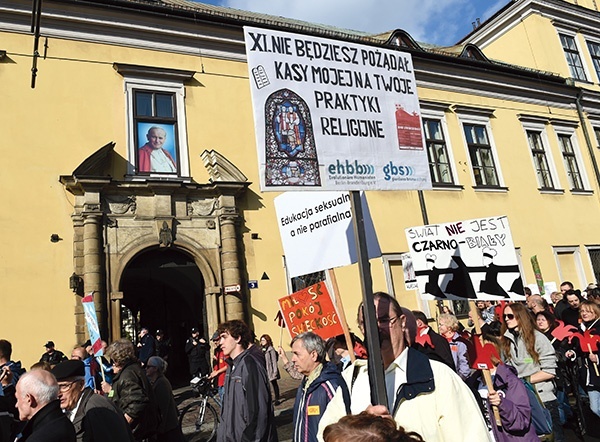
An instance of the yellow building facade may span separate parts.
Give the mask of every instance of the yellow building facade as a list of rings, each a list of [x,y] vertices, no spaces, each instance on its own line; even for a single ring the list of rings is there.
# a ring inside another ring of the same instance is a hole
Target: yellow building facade
[[[273,202],[276,192],[260,193],[251,99],[242,28],[247,24],[403,50],[412,54],[435,189],[420,194],[416,191],[366,192],[383,256],[371,261],[374,290],[392,291],[404,306],[420,309],[435,318],[435,304],[422,302],[415,292],[404,289],[401,254],[408,251],[403,229],[414,226],[507,214],[526,283],[535,283],[529,259],[536,254],[546,281],[572,280],[579,288],[596,279],[593,260],[599,247],[595,227],[600,211],[596,151],[588,148],[578,105],[580,86],[566,81],[564,71],[553,74],[490,61],[496,57],[472,45],[446,49],[417,44],[402,30],[370,36],[295,21],[176,0],[158,2],[122,1],[108,5],[101,2],[45,1],[41,12],[38,56],[34,56],[30,2],[11,0],[0,5],[0,81],[3,86],[1,112],[6,161],[1,178],[2,291],[4,302],[0,336],[13,342],[14,356],[28,366],[37,361],[48,339],[66,352],[87,338],[80,296],[93,292],[102,335],[107,340],[133,335],[140,326],[166,330],[177,356],[170,362],[182,374],[186,369],[182,346],[191,327],[200,326],[208,336],[222,320],[238,318],[250,321],[257,335],[268,333],[277,341],[277,300],[303,283],[287,278]],[[357,265],[335,270],[351,329],[356,329],[354,317],[361,295]],[[157,160],[142,150],[157,135],[167,153]],[[35,88],[31,88],[33,65],[37,65]]]

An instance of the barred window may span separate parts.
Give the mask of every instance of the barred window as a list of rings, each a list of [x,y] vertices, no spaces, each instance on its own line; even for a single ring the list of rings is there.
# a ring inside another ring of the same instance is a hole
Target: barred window
[[[437,119],[423,119],[423,124],[429,162],[430,174],[433,185],[454,184],[446,143],[442,127],[441,121]]]
[[[579,80],[587,80],[581,58],[574,37],[564,34],[560,34],[560,38],[561,42],[570,71],[572,77]]]
[[[571,136],[567,135],[559,134],[558,137],[562,153],[567,174],[572,190],[584,190],[581,174],[574,149],[571,140]]]
[[[600,80],[600,44],[592,42],[588,42],[587,44],[594,67],[599,80]]]
[[[538,182],[541,189],[554,189],[554,185],[549,167],[545,148],[542,141],[541,132],[537,131],[527,131],[527,137],[532,154],[537,176]]]
[[[499,182],[498,175],[493,156],[492,148],[489,141],[486,126],[473,124],[463,124],[464,131],[468,147],[472,169],[475,180],[477,186],[495,187],[499,187]]]

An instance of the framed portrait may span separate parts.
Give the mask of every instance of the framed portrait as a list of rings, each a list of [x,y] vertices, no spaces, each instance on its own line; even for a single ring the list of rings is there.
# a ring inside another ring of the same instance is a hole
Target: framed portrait
[[[136,169],[139,174],[152,174],[156,173],[173,175],[179,173],[179,161],[177,137],[175,124],[170,124],[151,122],[137,122],[136,127],[137,163]]]

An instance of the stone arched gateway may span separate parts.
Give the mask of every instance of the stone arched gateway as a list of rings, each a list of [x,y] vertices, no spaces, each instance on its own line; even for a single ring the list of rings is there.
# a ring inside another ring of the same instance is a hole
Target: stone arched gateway
[[[241,255],[240,216],[237,200],[246,190],[249,184],[246,177],[227,160],[215,151],[206,151],[201,155],[210,176],[210,183],[198,184],[189,179],[165,180],[149,178],[126,177],[122,180],[114,180],[111,176],[124,160],[114,153],[114,143],[109,143],[84,161],[71,175],[61,176],[59,181],[76,197],[72,217],[74,232],[74,272],[72,278],[74,289],[79,295],[93,293],[102,337],[113,340],[121,337],[121,304],[124,294],[120,288],[123,275],[128,265],[135,257],[148,250],[167,248],[182,252],[191,257],[202,275],[206,328],[213,331],[222,320],[246,318],[244,273],[240,267],[244,261]],[[77,341],[84,342],[86,334],[86,326],[82,308],[79,302],[75,308]],[[241,292],[224,292],[223,287],[238,286]]]

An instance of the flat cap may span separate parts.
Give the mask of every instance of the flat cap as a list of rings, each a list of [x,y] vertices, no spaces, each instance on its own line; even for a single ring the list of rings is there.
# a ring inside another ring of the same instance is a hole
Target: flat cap
[[[66,360],[56,365],[50,372],[56,377],[57,381],[59,381],[75,377],[85,377],[85,367],[83,362],[79,360]]]

